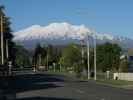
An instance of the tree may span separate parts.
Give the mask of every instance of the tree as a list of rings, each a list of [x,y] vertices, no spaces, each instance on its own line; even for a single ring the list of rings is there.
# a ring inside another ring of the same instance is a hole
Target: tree
[[[81,53],[79,49],[74,43],[71,43],[69,44],[63,49],[61,59],[60,57],[60,62],[64,67],[65,65],[66,69],[72,69],[76,72],[78,73],[82,71],[81,68],[80,64],[81,66],[81,60],[82,56],[81,58]]]
[[[16,54],[15,59],[16,57],[15,62],[15,64],[21,68],[24,67],[30,67],[31,65],[31,60],[30,62],[31,57],[30,56],[29,51],[28,51],[23,47],[18,45],[14,48],[16,48]]]
[[[128,70],[128,58],[126,57],[123,59],[121,59],[119,68],[119,72],[127,72]]]
[[[42,53],[42,48],[40,44],[37,44],[37,45],[34,52],[32,62],[32,64],[36,67],[40,66],[41,62],[39,60],[41,59]]]
[[[46,51],[47,49],[47,56],[46,54],[47,58],[47,62],[49,66],[52,66],[54,62],[55,64],[56,62],[56,66],[58,64],[61,53],[60,49],[57,47],[52,45],[48,45]]]
[[[103,71],[111,70],[116,71],[117,70],[118,72],[120,62],[120,58],[121,48],[118,46],[120,45],[108,43],[104,43],[106,44],[97,45],[97,63],[98,69],[102,70]]]
[[[41,48],[41,57],[42,61],[41,59],[41,65],[46,67],[47,63],[46,59],[47,53],[47,48],[45,46]]]
[[[15,61],[13,60],[15,60],[14,51],[15,50],[14,47],[14,43],[12,42],[13,34],[12,36],[12,31],[10,27],[11,22],[10,24],[10,18],[5,15],[4,10],[4,6],[0,6],[0,16],[4,17],[3,18],[3,35],[4,47],[3,48],[5,49],[3,50],[6,51],[6,46],[4,45],[6,45],[6,41],[8,41],[9,54],[9,58],[6,57],[6,52],[5,53],[4,51],[4,61],[9,60]],[[1,18],[0,21],[1,23]],[[0,26],[1,28],[1,24]]]
[[[53,65],[53,64],[55,61],[54,57],[55,59],[54,53],[54,49],[52,45],[48,45],[47,48],[47,61],[49,67],[49,65]]]
[[[90,64],[90,69],[92,70],[94,67],[94,48],[90,48],[89,54],[90,54],[89,58]],[[85,63],[85,67],[87,71],[88,69],[88,59],[87,52],[87,48],[84,49],[86,49],[85,53],[84,57],[85,55],[84,59]]]
[[[113,59],[112,64],[112,68],[114,71],[118,71],[119,69],[120,62],[120,58],[121,52],[122,50],[120,46],[116,44],[112,44],[113,52],[113,54],[112,61]]]

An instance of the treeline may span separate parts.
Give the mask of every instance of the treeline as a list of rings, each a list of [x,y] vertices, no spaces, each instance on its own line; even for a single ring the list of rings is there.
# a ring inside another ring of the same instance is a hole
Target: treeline
[[[82,46],[74,44],[75,43],[69,43],[69,44],[62,48],[61,48],[54,46],[51,45],[45,46],[42,47],[40,44],[37,45],[34,51],[32,59],[32,65],[37,68],[39,68],[39,66],[44,67],[45,70],[48,70],[50,65],[52,68],[53,64],[56,64],[58,68],[60,67],[64,70],[69,71],[71,70],[79,73],[80,72],[84,71],[82,70],[87,70],[87,48],[86,46],[82,48]],[[100,44],[96,46],[97,56],[96,55],[97,63],[97,69],[104,72],[108,70],[113,71],[127,71],[127,64],[124,60],[124,63],[123,60],[120,60],[120,57],[122,53],[122,50],[120,46],[116,44],[106,43],[104,44]],[[93,70],[94,62],[94,54],[93,49],[95,48],[90,48],[90,66],[91,70]],[[84,55],[82,55],[81,50],[84,50]]]
[[[16,57],[15,63],[16,61],[17,66],[26,67],[33,67],[37,69],[35,70],[39,70],[42,69],[47,71],[48,70],[54,69],[55,70],[70,71],[78,73],[85,71],[87,72],[88,68],[87,47],[85,46],[83,46],[72,43],[70,43],[65,46],[54,46],[52,45],[42,46],[39,44],[37,44],[35,49],[33,51],[29,51],[25,49],[25,48],[21,46],[17,46],[16,54],[15,59]],[[115,72],[127,72],[128,70],[128,61],[126,56],[124,59],[120,59],[120,58],[123,53],[121,48],[119,45],[110,43],[106,43],[104,44],[98,44],[96,47],[96,58],[97,70],[99,71],[106,72],[107,70]],[[90,70],[93,71],[94,69],[94,49],[92,46],[90,49]],[[82,49],[84,52],[84,54],[82,54]]]
[[[78,74],[76,75],[81,75],[81,74],[84,70],[87,74],[88,67],[87,63],[88,64],[87,52],[87,48],[88,47],[79,45],[72,43],[70,43],[65,46],[54,46],[52,45],[42,46],[39,44],[37,44],[35,49],[32,51],[25,50],[22,46],[20,48],[19,46],[17,52],[16,61],[17,65],[23,67],[29,66],[36,69],[37,70],[42,70],[42,69],[46,71],[51,70],[51,69],[55,71],[56,70],[74,72]],[[124,72],[128,71],[128,62],[127,58],[125,58],[121,60],[120,57],[122,54],[122,50],[120,46],[116,44],[108,43],[104,43],[106,44],[98,44],[96,47],[96,53],[97,53],[96,57],[97,63],[96,61],[97,67],[97,71],[100,71],[105,72],[108,70],[114,72]],[[94,71],[94,49],[92,46],[90,49],[90,70],[93,71]],[[84,54],[82,54],[82,50],[84,50]]]
[[[45,70],[48,70],[48,67],[53,65],[53,63],[58,64],[61,53],[60,49],[57,47],[51,45],[43,46],[43,47],[39,44],[38,43],[34,51],[32,59],[32,66],[36,67],[37,68],[41,66],[43,66]]]

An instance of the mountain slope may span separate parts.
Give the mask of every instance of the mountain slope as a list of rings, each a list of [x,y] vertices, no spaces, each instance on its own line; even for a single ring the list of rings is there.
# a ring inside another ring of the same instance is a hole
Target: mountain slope
[[[125,45],[128,46],[128,45],[133,47],[132,43],[131,41],[133,40],[127,38],[121,37],[115,37],[109,34],[103,34],[95,33],[89,29],[89,28],[84,25],[74,25],[64,22],[62,23],[52,23],[47,26],[34,25],[25,29],[19,31],[14,33],[14,41],[23,45],[27,47],[34,47],[39,41],[42,44],[65,44],[69,42],[74,42],[78,43],[81,41],[79,40],[85,39],[87,34],[90,36],[96,35],[97,43],[111,42],[115,42],[121,45]]]

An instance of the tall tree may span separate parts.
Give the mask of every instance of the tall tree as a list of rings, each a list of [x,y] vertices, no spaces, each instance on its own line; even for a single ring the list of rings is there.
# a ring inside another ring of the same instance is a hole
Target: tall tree
[[[42,63],[40,62],[39,61],[41,56],[42,50],[42,48],[40,44],[37,44],[36,48],[35,49],[33,57],[32,62],[35,67],[40,66],[38,65]]]
[[[4,6],[0,6],[0,16],[2,16],[3,21],[2,19],[1,21],[1,17],[0,19],[0,23],[2,21],[3,23],[2,22],[3,30],[3,43],[4,47],[3,45],[4,52],[5,50],[6,51],[6,43],[8,40],[8,47],[9,51],[8,49],[9,54],[9,58],[6,57],[6,52],[5,52],[4,53],[4,61],[6,61],[8,59],[13,61],[15,57],[14,56],[14,43],[12,42],[13,34],[12,36],[12,31],[10,27],[11,24],[10,19],[10,18],[5,15],[4,10]],[[1,28],[1,24],[0,26]]]
[[[55,47],[52,45],[48,45],[47,48],[47,55],[48,65],[53,65],[53,63],[58,63],[60,55],[62,55],[60,53],[60,49],[59,51],[55,45]]]
[[[31,63],[30,58],[31,58],[28,50],[27,50],[23,47],[18,45],[14,48],[16,48],[16,52],[15,59],[16,57],[15,62],[17,66],[22,68],[23,67],[30,67],[31,65]]]
[[[118,72],[120,62],[120,58],[121,48],[118,46],[120,45],[108,43],[104,43],[106,44],[97,45],[97,65],[99,69],[103,71],[112,70],[116,71],[117,70]]]
[[[48,65],[53,65],[54,59],[54,51],[53,53],[54,49],[52,45],[48,45],[47,48],[47,61]]]
[[[119,72],[128,72],[128,58],[126,57],[123,59],[121,59],[119,68]]]
[[[60,63],[67,68],[75,69],[75,71],[81,71],[79,65],[81,65],[81,53],[79,49],[75,44],[71,43],[69,44],[63,49],[61,58],[60,59]]]

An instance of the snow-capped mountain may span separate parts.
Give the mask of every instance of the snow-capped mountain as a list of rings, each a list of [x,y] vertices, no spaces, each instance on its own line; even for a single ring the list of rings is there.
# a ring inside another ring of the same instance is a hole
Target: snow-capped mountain
[[[66,39],[67,38],[72,39],[76,39],[80,40],[84,38],[85,38],[86,34],[92,35],[94,32],[93,33],[90,29],[83,25],[72,25],[68,23],[64,23],[66,22],[62,23],[54,23],[50,24],[47,26],[34,25],[25,29],[19,31],[14,33],[15,38],[13,39],[16,41],[32,40],[35,39],[60,39],[58,38],[62,39]],[[96,34],[97,39],[104,40],[102,39],[106,39],[113,40],[114,37],[108,34]]]
[[[90,36],[94,36],[95,35],[99,43],[107,42],[116,42],[120,44],[126,43],[125,44],[125,45],[130,44],[130,46],[132,42],[131,41],[133,40],[123,37],[115,37],[109,34],[103,34],[97,33],[93,31],[84,25],[74,25],[64,22],[62,23],[52,23],[47,26],[33,25],[25,29],[23,29],[19,31],[14,33],[14,41],[17,43],[19,43],[27,47],[33,47],[38,43],[40,42],[42,44],[62,44],[70,42],[77,42],[77,43],[81,40],[86,38],[87,34]]]

